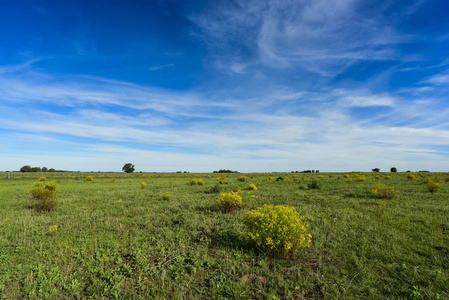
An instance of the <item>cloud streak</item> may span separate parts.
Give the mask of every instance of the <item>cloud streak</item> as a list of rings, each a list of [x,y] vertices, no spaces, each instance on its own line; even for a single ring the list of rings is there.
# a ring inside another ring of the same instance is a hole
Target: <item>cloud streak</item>
[[[125,152],[147,168],[153,163],[160,165],[166,159],[165,164],[159,171],[175,171],[173,161],[196,161],[191,171],[208,171],[227,162],[243,171],[252,171],[318,168],[333,171],[350,156],[363,162],[369,156],[370,163],[360,165],[365,169],[372,165],[386,164],[390,161],[399,165],[407,163],[400,155],[406,153],[428,160],[435,160],[448,154],[444,152],[429,150],[427,145],[449,146],[449,131],[445,128],[401,126],[395,125],[395,117],[406,108],[400,97],[386,94],[375,95],[366,90],[348,90],[338,89],[314,93],[303,91],[277,91],[263,97],[220,101],[207,98],[198,91],[192,91],[187,96],[167,91],[93,77],[89,81],[79,80],[80,76],[67,77],[64,83],[53,83],[54,79],[51,75],[32,72],[35,76],[0,76],[1,85],[15,81],[15,87],[3,99],[0,127],[16,134],[30,134],[29,138],[43,145],[47,144],[65,148],[68,140],[78,138],[76,149],[91,156],[103,152],[106,157],[120,158],[119,152]],[[371,119],[357,119],[347,109],[386,106],[392,111],[385,116],[382,125],[375,120],[378,114]],[[307,115],[300,116],[296,112],[311,101],[318,104],[317,109],[309,109]],[[11,104],[13,97],[32,107],[24,109]],[[158,161],[144,162],[152,155],[158,157]],[[418,115],[418,108],[415,117],[419,120],[425,119],[427,115]],[[37,87],[42,78],[49,83]],[[39,89],[38,97],[30,91]],[[92,140],[102,143],[92,147]],[[404,115],[411,116],[411,111],[404,111]],[[41,138],[46,136],[52,137],[49,141]],[[116,110],[117,106],[127,109]],[[31,114],[32,118],[23,117]]]

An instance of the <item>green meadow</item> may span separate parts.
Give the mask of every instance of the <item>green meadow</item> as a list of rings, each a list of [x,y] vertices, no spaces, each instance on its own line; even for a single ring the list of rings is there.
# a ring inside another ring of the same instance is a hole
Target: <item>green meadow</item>
[[[228,174],[221,184],[217,179],[221,174],[23,173],[0,173],[0,299],[317,299],[449,299],[449,173],[354,173],[273,174]],[[313,239],[309,248],[303,248],[295,258],[275,257],[243,241],[240,237],[244,229],[242,218],[245,213],[264,204],[293,206],[306,220]],[[49,212],[34,210],[30,191],[41,176],[59,184],[57,209]],[[246,191],[251,183],[256,186],[255,197],[244,197],[242,207],[229,213],[221,212],[215,200],[220,192]],[[397,195],[391,199],[375,197],[370,190],[378,184],[393,188]],[[204,180],[204,185],[191,184],[191,178]],[[428,187],[433,183],[440,185],[431,192]],[[93,181],[86,181],[85,176],[93,176]],[[416,175],[413,181],[407,177],[411,174]],[[244,175],[247,181],[237,180]]]

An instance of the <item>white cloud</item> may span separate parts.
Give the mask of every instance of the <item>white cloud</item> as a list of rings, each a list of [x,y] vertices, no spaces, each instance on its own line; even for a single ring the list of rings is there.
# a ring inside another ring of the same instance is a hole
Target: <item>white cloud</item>
[[[14,93],[1,95],[0,124],[2,139],[9,146],[0,148],[2,156],[6,162],[5,169],[18,169],[23,164],[44,165],[62,169],[99,170],[112,170],[115,163],[129,157],[141,170],[175,171],[180,168],[192,171],[208,171],[224,168],[236,169],[240,171],[254,171],[319,169],[323,171],[337,171],[357,169],[368,170],[374,167],[408,166],[413,169],[418,165],[415,161],[434,162],[441,159],[440,169],[448,167],[442,158],[448,153],[430,149],[429,145],[449,147],[449,131],[446,122],[447,111],[438,106],[438,99],[408,99],[406,95],[376,94],[368,90],[337,89],[312,93],[305,91],[281,88],[264,95],[250,98],[222,98],[219,93],[193,91],[183,95],[167,90],[157,89],[99,78],[80,80],[81,76],[67,77],[60,83],[47,74],[28,76],[16,75],[0,76],[0,90],[7,82],[14,82],[18,88],[9,89]],[[348,113],[348,107],[371,107],[384,106],[390,108],[388,113],[356,118]],[[13,99],[19,99],[19,106]]]
[[[189,17],[199,28],[197,35],[204,40],[214,54],[227,53],[223,56],[224,66],[228,60],[248,60],[248,52],[251,58],[257,56],[260,63],[275,68],[301,68],[325,76],[334,76],[342,72],[355,63],[361,60],[378,61],[402,59],[396,48],[397,44],[410,40],[411,37],[397,31],[394,26],[397,21],[383,15],[389,7],[390,1],[382,1],[374,6],[364,1],[348,0],[329,1],[325,0],[307,1],[283,0],[270,2],[250,1],[233,1],[232,3],[225,1],[212,2],[202,13]],[[403,18],[415,11],[420,1],[408,4],[409,10],[404,10]],[[233,68],[232,64],[228,67]]]
[[[441,85],[448,84],[449,82],[449,71],[445,71],[445,72],[435,75],[421,81],[420,83],[436,85]]]
[[[175,66],[175,64],[164,64],[166,65],[152,66],[148,69],[151,71],[155,71],[169,67]]]
[[[389,106],[393,107],[395,102],[393,97],[388,95],[374,95],[367,91],[363,91],[353,90],[351,91],[339,89],[334,91],[335,95],[340,98],[340,103],[345,106],[358,107],[362,107],[385,106]]]

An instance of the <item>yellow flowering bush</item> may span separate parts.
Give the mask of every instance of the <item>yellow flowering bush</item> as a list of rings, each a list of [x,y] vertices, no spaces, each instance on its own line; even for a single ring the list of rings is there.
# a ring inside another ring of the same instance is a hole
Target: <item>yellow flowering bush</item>
[[[372,193],[375,197],[383,199],[391,199],[397,196],[399,192],[395,190],[395,188],[391,186],[387,186],[384,184],[377,184],[371,188],[371,195]]]
[[[190,181],[190,185],[196,185],[197,184],[197,180],[192,178]]]
[[[58,185],[57,183],[53,181],[50,181],[45,184],[44,188],[49,190],[52,191],[56,192],[58,189]]]
[[[391,180],[391,176],[387,175],[386,177],[385,175],[385,179],[389,180],[390,178]]]
[[[50,233],[54,233],[57,232],[58,228],[58,226],[57,225],[53,225],[49,227],[49,231]]]
[[[85,181],[93,181],[93,177],[91,176],[86,176],[85,179]]]
[[[355,181],[365,181],[366,179],[364,175],[360,174],[354,174],[353,177]]]
[[[204,185],[204,183],[205,183],[203,179],[198,179],[197,182],[198,185]]]
[[[140,185],[141,189],[143,189],[148,185],[144,182],[141,182]]]
[[[52,181],[45,183],[39,181],[34,184],[34,186],[31,190],[31,198],[35,201],[34,208],[38,211],[51,211],[56,209],[57,203],[56,196],[56,192],[58,189],[58,185],[56,182]]]
[[[161,191],[160,194],[162,199],[167,201],[171,199],[172,195],[170,192],[166,191]]]
[[[300,215],[294,207],[283,205],[273,206],[275,205],[264,205],[244,214],[243,221],[245,231],[242,236],[243,239],[253,244],[260,249],[274,255],[282,257],[292,257],[299,253],[300,248],[306,247],[310,247],[312,235],[308,231],[308,226],[305,222],[305,217]]]
[[[247,180],[247,176],[240,176],[236,179],[243,182]]]
[[[407,177],[407,179],[412,181],[415,180],[416,176],[412,174],[408,174]]]
[[[439,183],[435,182],[431,182],[427,183],[427,185],[429,192],[433,193],[437,191],[439,189],[440,185]]]
[[[222,175],[222,176],[216,178],[217,181],[221,184],[229,184],[229,183],[227,180],[225,183],[225,181],[227,177],[226,175]]]
[[[317,178],[322,179],[323,177],[323,175],[317,175]]]
[[[343,177],[344,178],[349,178],[349,175],[348,174],[344,174]]]
[[[238,208],[242,205],[242,197],[238,194],[240,193],[236,192],[230,191],[232,192],[226,193],[224,192],[220,193],[216,199],[216,201],[221,211],[226,213],[234,210]]]
[[[45,181],[46,179],[46,177],[41,177],[37,180],[41,181]]]
[[[250,184],[248,188],[250,190],[256,191],[258,188],[254,185],[256,184]]]

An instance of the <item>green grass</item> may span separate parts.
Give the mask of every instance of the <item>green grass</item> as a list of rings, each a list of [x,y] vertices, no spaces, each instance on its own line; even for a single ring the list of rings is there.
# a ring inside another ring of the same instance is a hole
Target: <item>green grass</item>
[[[246,189],[251,182],[257,186],[257,198],[246,201],[244,208],[228,214],[221,213],[216,203],[218,174],[169,174],[63,173],[13,174],[0,173],[0,299],[77,299],[81,298],[142,299],[449,299],[449,189],[448,174],[421,174],[411,182],[405,173],[392,173],[392,179],[385,179],[385,174],[365,174],[366,181],[355,181],[351,173],[348,180],[340,174],[320,174],[324,178],[317,178],[317,174],[282,174],[283,180],[275,181],[281,174],[248,174],[245,183],[236,179],[243,174],[228,174],[229,184],[218,185],[225,193],[239,187]],[[243,243],[238,237],[243,230],[242,217],[245,212],[263,204],[290,205],[307,218],[312,236],[312,244],[293,260],[271,257]],[[32,207],[29,195],[34,182],[42,175],[59,183],[57,211],[37,213]],[[399,198],[378,200],[370,192],[370,188],[380,182],[399,190]],[[432,194],[422,181],[426,178],[439,179],[440,189]],[[205,180],[204,186],[190,185],[191,177]],[[170,191],[170,200],[163,200],[159,192]],[[313,180],[317,182],[318,188],[308,189]],[[49,232],[52,225],[58,225],[57,232]],[[95,179],[91,182],[83,180],[89,175]],[[141,189],[142,180],[148,185]]]

